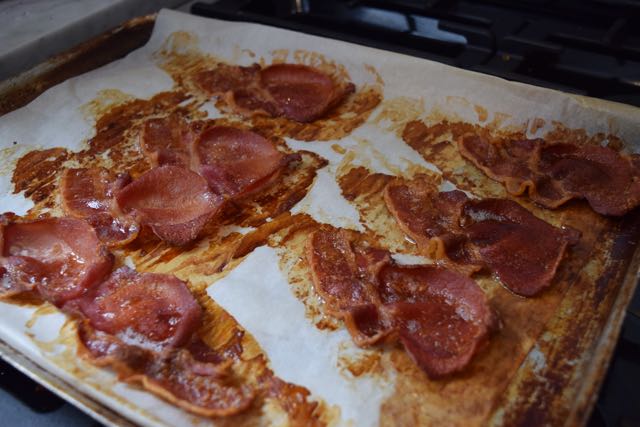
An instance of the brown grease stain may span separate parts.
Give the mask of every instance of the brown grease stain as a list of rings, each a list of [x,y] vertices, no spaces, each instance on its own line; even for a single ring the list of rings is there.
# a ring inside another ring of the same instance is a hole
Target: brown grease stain
[[[44,202],[53,192],[57,185],[57,177],[65,161],[69,160],[70,154],[65,148],[51,148],[43,150],[35,150],[28,153],[23,156],[17,161],[12,178],[15,194],[24,191],[25,197],[31,198],[35,203]],[[50,201],[44,205],[50,208],[54,202]]]
[[[337,144],[332,144],[331,147],[333,151],[339,154],[344,154],[346,153],[346,149],[341,146]]]
[[[531,134],[535,134],[546,125],[546,121],[542,118],[537,117],[539,118],[535,118],[530,122],[529,131]]]
[[[306,317],[320,330],[336,330],[343,324],[331,316],[325,315],[323,307],[323,300],[314,292],[308,265],[305,254],[305,245],[309,235],[318,228],[319,224],[307,215],[297,215],[298,219],[295,226],[282,230],[281,237],[277,244],[282,249],[279,253],[280,259],[280,268],[287,276],[287,280],[291,287],[292,293],[304,304]]]
[[[552,142],[563,142],[570,141],[579,145],[606,145],[615,150],[620,151],[625,148],[625,144],[623,140],[614,134],[600,132],[590,135],[583,129],[572,129],[557,121],[552,121],[552,128],[544,137],[545,140]]]
[[[15,166],[15,162],[10,160],[15,157],[18,150],[19,146],[17,141],[13,141],[13,145],[6,147],[0,149],[0,175],[6,175],[10,174]]]
[[[486,121],[488,117],[488,113],[487,109],[479,105],[474,105],[474,109],[476,112],[478,119],[481,123]]]
[[[386,99],[380,104],[380,112],[371,121],[389,132],[401,135],[402,130],[407,122],[418,119],[425,114],[424,103],[422,99],[418,99],[406,97],[396,97],[398,98]]]
[[[349,357],[345,355],[340,355],[338,359],[338,366],[342,369],[347,370],[352,376],[357,377],[368,374],[378,373],[382,371],[381,362],[381,357],[379,351],[374,351],[363,354],[359,357]]]

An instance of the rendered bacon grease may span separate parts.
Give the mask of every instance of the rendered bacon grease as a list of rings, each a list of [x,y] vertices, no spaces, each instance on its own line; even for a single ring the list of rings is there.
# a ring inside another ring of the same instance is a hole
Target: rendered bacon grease
[[[83,220],[71,218],[52,218],[26,222],[16,222],[8,215],[3,215],[0,227],[0,279],[2,298],[24,293],[34,293],[80,319],[79,334],[81,349],[96,365],[112,367],[123,381],[139,383],[145,388],[171,402],[195,413],[207,416],[224,416],[241,412],[251,404],[255,392],[247,385],[237,385],[229,368],[232,361],[208,347],[198,338],[197,332],[201,325],[201,308],[184,283],[171,275],[142,273],[123,267],[110,274],[113,264],[113,257],[101,243],[90,225]]]
[[[504,184],[508,192],[515,195],[527,194],[533,201],[549,208],[557,208],[572,199],[585,199],[595,212],[605,215],[619,216],[623,215],[640,204],[640,163],[637,156],[626,156],[608,147],[567,143],[549,143],[541,139],[529,140],[502,140],[490,141],[476,134],[465,134],[457,142],[461,154],[491,178]]]
[[[307,259],[310,265],[315,290],[323,298],[327,312],[343,320],[356,343],[361,346],[369,346],[382,341],[399,341],[418,366],[434,379],[465,369],[476,353],[487,341],[494,324],[494,317],[483,292],[475,282],[466,276],[439,266],[427,265],[399,266],[392,261],[387,251],[358,244],[355,235],[345,230],[318,230],[312,234],[307,244]]]
[[[557,269],[568,248],[579,240],[579,233],[572,229],[559,229],[538,218],[514,201],[505,199],[471,200],[461,191],[440,192],[423,176],[410,181],[398,180],[386,186],[384,197],[388,208],[404,232],[411,237],[426,254],[438,258],[445,258],[471,272],[486,268],[495,273],[507,288],[521,296],[533,296],[551,284]]]
[[[199,73],[196,77],[196,83],[206,92],[213,96],[223,97],[229,106],[236,112],[246,116],[260,114],[276,117],[282,116],[298,122],[310,122],[322,117],[339,104],[349,95],[355,91],[355,87],[351,82],[339,81],[317,69],[308,66],[295,64],[277,64],[262,68],[257,64],[247,67],[219,64],[216,68]]]

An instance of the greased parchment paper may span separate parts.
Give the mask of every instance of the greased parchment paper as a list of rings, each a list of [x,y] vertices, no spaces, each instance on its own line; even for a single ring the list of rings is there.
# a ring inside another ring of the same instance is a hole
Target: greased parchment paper
[[[158,52],[169,47],[172,33],[188,32],[201,51],[246,66],[263,57],[268,64],[276,51],[310,51],[319,53],[344,66],[357,86],[379,84],[383,89],[384,101],[371,115],[366,123],[341,140],[305,142],[287,138],[290,148],[313,151],[328,160],[329,164],[320,170],[309,193],[292,209],[292,213],[306,212],[319,222],[359,230],[363,229],[357,210],[342,197],[335,176],[346,155],[351,157],[354,164],[365,164],[374,171],[391,174],[416,166],[436,171],[436,167],[426,162],[377,116],[392,100],[413,99],[416,114],[437,110],[473,123],[478,121],[477,106],[482,106],[489,116],[485,120],[500,119],[502,125],[526,125],[535,118],[544,119],[544,126],[530,126],[530,136],[542,135],[556,122],[591,133],[615,134],[631,145],[639,139],[640,111],[632,107],[565,94],[464,71],[425,60],[259,25],[218,21],[164,10],[158,16],[152,36],[146,46],[107,66],[67,81],[49,90],[25,107],[0,118],[0,210],[24,214],[34,204],[21,194],[14,194],[11,179],[16,160],[29,151],[51,147],[65,147],[76,152],[93,134],[94,120],[85,107],[105,91],[116,90],[136,98],[148,98],[159,92],[172,89],[174,82],[158,65]],[[305,315],[303,303],[296,298],[279,266],[278,249],[262,246],[253,251],[231,272],[208,288],[208,294],[237,320],[259,343],[276,375],[287,381],[306,387],[314,398],[340,411],[335,423],[343,425],[378,426],[381,405],[394,389],[395,374],[390,366],[385,367],[385,375],[352,375],[338,365],[340,356],[365,352],[355,347],[344,328],[333,331],[318,329]],[[74,349],[67,348],[56,339],[65,332],[64,316],[49,307],[38,308],[0,303],[0,338],[41,366],[134,421],[144,425],[204,425],[216,422],[186,413],[144,391],[118,382],[110,372],[92,367],[76,358]],[[203,106],[212,118],[221,115],[212,103]],[[337,143],[342,149],[331,149]]]

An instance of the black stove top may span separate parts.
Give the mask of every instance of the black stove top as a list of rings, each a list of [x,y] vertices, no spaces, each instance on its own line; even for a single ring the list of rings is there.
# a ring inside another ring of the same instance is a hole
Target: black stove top
[[[195,3],[192,8],[193,14],[229,20],[252,21],[413,55],[513,80],[640,106],[640,0],[304,0],[221,0],[213,3]],[[593,427],[640,427],[640,288],[630,305],[620,338],[588,426]],[[90,427],[99,425],[88,417],[18,372],[0,360],[0,412],[6,425]]]
[[[640,0],[331,0],[222,0],[212,4],[196,3],[192,8],[192,13],[216,18],[258,22],[423,57],[456,66],[509,79],[640,106]]]

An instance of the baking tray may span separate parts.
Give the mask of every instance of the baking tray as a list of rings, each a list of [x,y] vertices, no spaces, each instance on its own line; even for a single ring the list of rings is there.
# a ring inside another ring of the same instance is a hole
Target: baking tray
[[[533,350],[523,363],[524,367],[516,374],[522,377],[506,391],[491,419],[493,424],[525,425],[585,425],[588,419],[617,340],[627,307],[636,286],[640,270],[640,253],[636,243],[640,235],[640,212],[635,211],[610,226],[611,237],[615,243],[607,261],[607,268],[597,281],[597,286],[585,290],[574,287],[567,292],[580,292],[579,299],[584,307],[577,312],[559,310],[558,315],[551,321],[549,329],[565,332],[546,341],[546,362],[544,366],[535,366]],[[47,89],[68,79],[112,62],[144,44],[149,38],[156,17],[148,16],[134,19],[117,28],[52,59],[17,77],[0,84],[0,116],[27,104]],[[75,405],[99,421],[109,425],[132,425],[128,420],[42,368],[4,342],[0,342],[0,356],[22,372]]]

